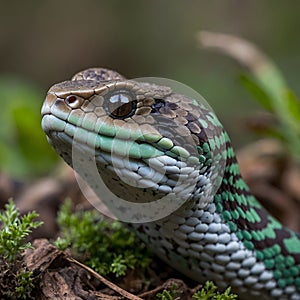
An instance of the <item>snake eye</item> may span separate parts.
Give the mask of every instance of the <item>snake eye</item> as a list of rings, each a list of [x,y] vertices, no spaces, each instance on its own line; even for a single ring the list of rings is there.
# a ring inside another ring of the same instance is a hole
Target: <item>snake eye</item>
[[[133,99],[133,95],[125,91],[118,91],[120,92],[106,95],[107,100],[105,102],[104,106],[107,112],[112,118],[123,119],[124,119],[131,116],[135,113],[137,102],[137,101]]]
[[[74,109],[80,107],[83,101],[83,99],[76,95],[70,95],[66,97],[65,101],[67,105]]]

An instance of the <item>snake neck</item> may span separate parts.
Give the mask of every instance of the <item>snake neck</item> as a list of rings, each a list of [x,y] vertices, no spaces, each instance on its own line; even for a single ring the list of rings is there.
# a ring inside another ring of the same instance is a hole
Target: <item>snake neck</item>
[[[265,264],[267,270],[273,271],[275,278],[280,278],[279,285],[283,287],[289,284],[295,283],[300,291],[300,278],[293,279],[300,274],[300,256],[299,252],[300,246],[300,234],[285,227],[267,212],[258,201],[250,192],[248,187],[242,178],[240,173],[238,164],[228,137],[227,135],[227,161],[222,183],[214,198],[217,211],[228,225],[231,231],[236,234],[238,238],[244,245],[247,249],[255,252],[257,259]]]

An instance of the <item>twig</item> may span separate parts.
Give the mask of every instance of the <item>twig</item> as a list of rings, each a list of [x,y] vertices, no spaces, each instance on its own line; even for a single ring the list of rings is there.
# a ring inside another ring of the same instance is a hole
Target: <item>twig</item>
[[[67,260],[83,268],[90,273],[97,279],[110,288],[119,294],[128,299],[133,300],[141,300],[143,299],[130,293],[114,284],[87,266],[83,264],[71,257],[66,257]]]
[[[165,289],[171,289],[175,284],[178,290],[181,288],[182,292],[188,291],[189,289],[183,281],[179,279],[175,279],[171,278],[159,286],[149,291],[144,292],[138,295],[138,296],[142,298],[146,298],[157,294],[159,292]]]

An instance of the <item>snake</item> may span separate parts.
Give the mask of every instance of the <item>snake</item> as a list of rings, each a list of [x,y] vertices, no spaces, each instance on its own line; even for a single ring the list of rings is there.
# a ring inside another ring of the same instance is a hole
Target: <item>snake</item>
[[[99,174],[110,191],[125,202],[118,209],[126,211],[126,204],[148,205],[170,195],[184,200],[169,213],[153,220],[128,222],[132,229],[157,256],[178,271],[196,281],[201,282],[208,280],[214,281],[221,290],[230,285],[242,300],[255,298],[300,300],[300,235],[281,224],[266,210],[252,194],[241,176],[230,138],[213,111],[191,95],[187,95],[167,85],[140,80],[130,80],[115,71],[104,68],[89,68],[74,75],[72,79],[55,84],[49,90],[42,107],[42,127],[50,144],[66,163],[74,167],[72,156],[76,147],[80,150],[79,160],[85,162],[93,159]],[[84,179],[97,192],[97,179],[92,175]],[[82,171],[82,176],[88,172],[89,167]],[[164,212],[162,206],[155,213]],[[170,196],[168,204],[175,199]]]

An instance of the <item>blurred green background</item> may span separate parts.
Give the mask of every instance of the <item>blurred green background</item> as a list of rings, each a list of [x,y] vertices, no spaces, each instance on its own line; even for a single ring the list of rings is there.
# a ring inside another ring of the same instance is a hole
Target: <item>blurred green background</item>
[[[54,83],[70,78],[75,72],[88,67],[100,66],[115,69],[129,78],[151,76],[170,78],[185,83],[202,94],[215,110],[229,132],[236,147],[240,147],[248,141],[248,134],[243,125],[243,119],[259,108],[239,83],[238,76],[243,70],[234,60],[217,53],[199,48],[195,40],[195,34],[201,29],[238,35],[255,43],[277,63],[284,73],[291,88],[299,95],[300,89],[298,77],[300,64],[299,54],[300,2],[294,0],[282,1],[276,0],[212,1],[164,1],[118,0],[104,1],[100,0],[72,1],[45,0],[9,1],[0,0],[0,120],[0,169],[17,177],[34,176],[45,173],[50,170],[56,158],[40,128],[40,108],[48,88]]]

